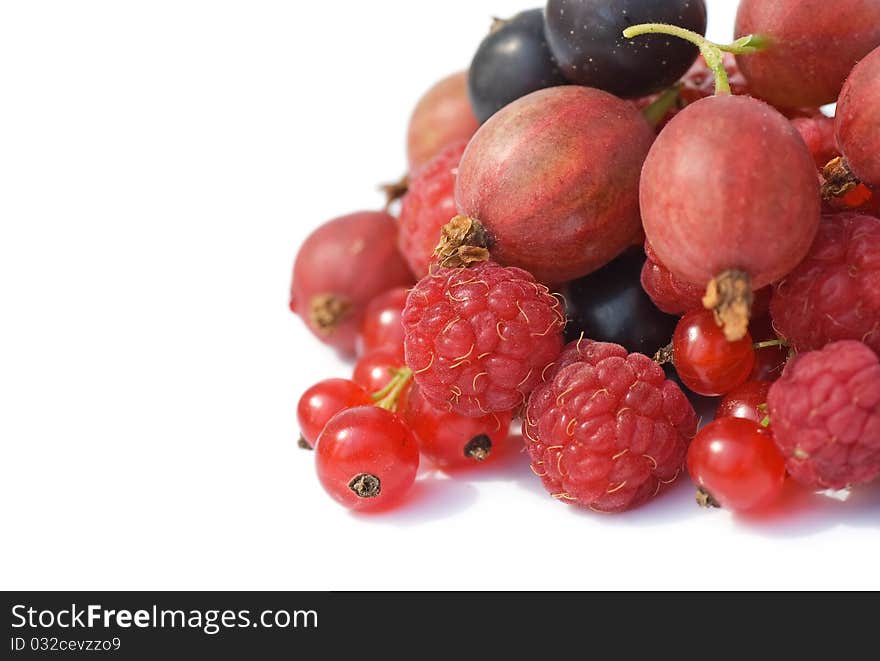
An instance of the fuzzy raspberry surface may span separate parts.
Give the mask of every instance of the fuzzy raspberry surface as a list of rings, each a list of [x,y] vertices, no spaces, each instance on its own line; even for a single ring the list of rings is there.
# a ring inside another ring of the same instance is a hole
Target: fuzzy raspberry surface
[[[402,199],[399,220],[398,246],[413,273],[418,277],[425,276],[435,248],[440,238],[440,229],[457,214],[454,196],[455,179],[459,163],[467,145],[466,139],[450,144],[429,162],[411,174],[408,190]]]
[[[864,342],[880,354],[880,219],[865,215],[842,213],[824,217],[811,250],[799,266],[775,286],[770,306],[774,328],[799,351],[820,349],[832,341],[850,339]]]
[[[876,355],[862,343],[850,339],[828,344],[823,350],[798,355],[786,368],[782,376],[771,388],[768,395],[768,408],[775,441],[785,457],[788,471],[798,482],[811,488],[838,489],[867,482],[880,475],[880,364]]]
[[[669,271],[659,260],[649,242],[645,241],[645,247],[646,259],[641,272],[641,283],[644,290],[659,309],[668,314],[680,316],[691,310],[702,307],[702,299],[705,288],[678,278]]]
[[[630,354],[620,345],[581,340],[567,345],[555,366],[547,370],[544,383],[532,393],[526,410],[523,433],[532,468],[552,496],[564,502],[603,512],[618,512],[638,506],[655,496],[664,486],[673,482],[681,471],[689,443],[697,432],[697,417],[692,406],[676,384],[666,379],[662,368],[642,354]]]
[[[839,151],[834,132],[834,119],[820,114],[818,116],[808,117],[796,117],[791,120],[792,124],[804,140],[818,168],[822,168],[831,160],[839,155]]]
[[[402,318],[405,332],[405,357],[424,396],[437,406],[444,406],[461,415],[476,417],[499,411],[508,411],[524,403],[527,396],[540,381],[543,370],[558,357],[563,344],[562,331],[565,323],[559,300],[525,271],[514,267],[503,267],[490,261],[474,264],[467,268],[446,268],[437,266],[410,291]]]

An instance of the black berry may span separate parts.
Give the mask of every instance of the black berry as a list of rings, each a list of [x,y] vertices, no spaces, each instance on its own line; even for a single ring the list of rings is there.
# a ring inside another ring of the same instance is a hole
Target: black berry
[[[694,62],[698,54],[697,47],[683,40],[663,35],[645,35],[631,40],[623,37],[622,31],[628,27],[644,23],[662,23],[673,24],[704,35],[706,28],[706,8],[703,0],[549,0],[546,9],[546,35],[549,46],[564,75],[574,83],[600,88],[622,97],[639,97],[659,91],[677,81]]]
[[[566,328],[566,337],[569,341],[579,338],[582,332],[587,339],[620,344],[629,351],[641,353],[651,356],[670,342],[678,319],[662,312],[656,307],[641,287],[640,275],[645,256],[641,248],[633,247],[598,271],[570,283],[566,293],[569,322]]]
[[[468,91],[474,113],[482,123],[496,112],[513,101],[539,89],[568,84],[566,80],[553,60],[545,36],[543,10],[539,8],[522,12],[509,20],[497,22],[490,33],[481,43],[470,66],[468,82]]]

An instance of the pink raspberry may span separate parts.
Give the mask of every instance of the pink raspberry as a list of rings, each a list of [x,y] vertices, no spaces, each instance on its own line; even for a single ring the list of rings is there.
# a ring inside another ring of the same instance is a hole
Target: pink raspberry
[[[831,160],[839,155],[839,150],[836,142],[833,118],[820,114],[813,117],[796,117],[791,120],[792,124],[804,140],[818,168],[822,168]]]
[[[565,322],[559,301],[527,272],[514,267],[503,267],[491,261],[475,263],[467,268],[447,268],[437,266],[411,290],[403,315],[406,363],[414,372],[414,378],[425,398],[438,406],[443,406],[461,415],[479,417],[493,412],[508,411],[520,405],[540,381],[543,369],[556,359],[562,346],[562,330]]]
[[[544,383],[534,390],[529,400],[523,425],[523,433],[533,472],[540,476],[549,493],[564,502],[603,512],[617,512],[638,506],[655,496],[663,486],[672,483],[681,471],[689,443],[697,432],[697,418],[693,408],[677,385],[666,379],[662,368],[643,354],[630,354],[620,345],[581,340],[567,345],[555,366],[547,370]]]
[[[408,191],[402,199],[399,220],[398,246],[413,273],[418,277],[425,276],[435,248],[439,241],[441,228],[457,214],[454,193],[455,180],[458,166],[468,142],[464,140],[452,143],[425,165],[411,174]]]
[[[824,349],[799,355],[786,368],[782,376],[771,388],[768,395],[768,408],[775,441],[785,457],[788,471],[799,483],[812,488],[837,489],[868,482],[880,475],[880,364],[876,355],[861,342],[845,340],[828,344]]]
[[[818,349],[833,341],[847,339],[863,341],[876,352],[880,352],[880,219],[865,215],[840,213],[823,218],[818,234],[808,255],[796,269],[775,286],[770,308],[775,330],[799,351]]]

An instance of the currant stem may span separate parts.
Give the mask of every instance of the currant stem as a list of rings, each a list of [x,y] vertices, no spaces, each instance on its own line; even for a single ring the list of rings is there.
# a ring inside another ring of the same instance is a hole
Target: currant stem
[[[662,91],[657,98],[642,110],[642,114],[651,126],[656,127],[659,123],[667,114],[670,109],[675,105],[679,98],[681,88],[677,85]]]
[[[770,340],[759,342],[753,344],[753,348],[756,350],[773,347],[787,347],[788,345],[787,341],[782,339],[777,339],[775,340]]]
[[[404,389],[407,387],[413,376],[413,371],[406,366],[396,371],[394,376],[387,386],[380,391],[372,395],[376,406],[392,412],[396,412],[399,398]]]
[[[647,23],[629,27],[623,31],[623,35],[628,38],[649,34],[664,34],[677,37],[690,42],[698,47],[707,65],[712,71],[715,77],[715,95],[726,95],[731,94],[728,76],[723,64],[723,52],[728,52],[736,55],[751,54],[759,51],[768,45],[768,39],[760,35],[748,35],[738,39],[730,45],[720,45],[710,41],[698,33],[675,25],[660,23]]]

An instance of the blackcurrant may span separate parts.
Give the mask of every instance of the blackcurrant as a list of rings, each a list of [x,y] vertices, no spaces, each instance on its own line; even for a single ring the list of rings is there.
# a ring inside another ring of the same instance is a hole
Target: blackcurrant
[[[588,339],[619,344],[631,352],[638,352],[651,356],[670,342],[678,319],[660,311],[643,290],[640,281],[640,275],[645,256],[641,247],[633,247],[602,268],[587,276],[569,283],[566,294],[569,322],[566,328],[567,341],[576,340],[582,333]]]
[[[553,60],[545,36],[543,10],[539,8],[522,12],[509,20],[497,22],[490,33],[481,43],[470,66],[468,82],[468,92],[474,113],[482,123],[496,112],[511,102],[536,90],[567,84],[566,80]]]
[[[705,35],[707,17],[705,3],[700,0],[549,0],[546,7],[546,35],[551,51],[564,75],[574,83],[600,88],[623,97],[638,97],[659,91],[681,78],[696,59],[699,51],[695,45],[664,35],[647,35],[630,40],[623,37],[622,32],[627,27],[643,23],[662,23],[673,24]]]

